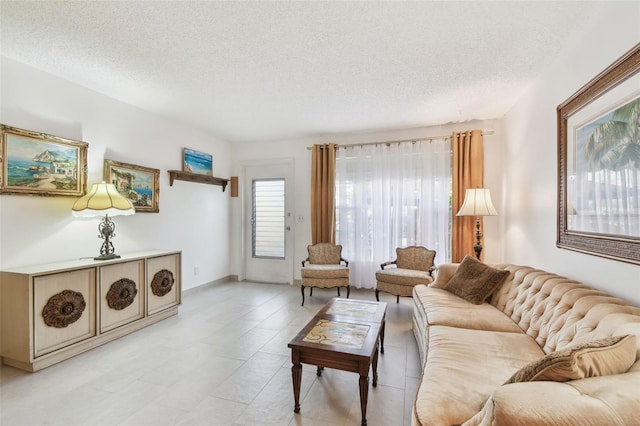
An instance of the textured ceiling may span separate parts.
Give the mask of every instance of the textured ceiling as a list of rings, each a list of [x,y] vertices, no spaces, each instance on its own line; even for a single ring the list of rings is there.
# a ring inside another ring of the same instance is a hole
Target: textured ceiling
[[[233,142],[289,139],[335,133],[396,129],[502,117],[533,80],[560,54],[562,49],[585,28],[600,6],[593,2],[430,2],[323,2],[104,1],[0,1],[1,54],[149,111],[204,129],[213,136]]]

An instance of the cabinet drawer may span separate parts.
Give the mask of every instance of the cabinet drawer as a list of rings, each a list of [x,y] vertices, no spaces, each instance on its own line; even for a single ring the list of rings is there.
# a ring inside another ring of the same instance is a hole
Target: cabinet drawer
[[[150,258],[147,261],[147,297],[148,303],[147,310],[147,314],[150,315],[165,309],[179,304],[181,299],[180,266],[180,256],[176,254],[172,255]]]
[[[100,267],[99,303],[100,311],[100,332],[102,333],[144,317],[145,284],[144,279],[144,260],[122,263]]]
[[[94,267],[85,269],[34,277],[34,309],[33,313],[34,335],[34,358],[43,355],[65,346],[87,339],[96,335],[96,311],[95,302],[96,280],[96,271]]]

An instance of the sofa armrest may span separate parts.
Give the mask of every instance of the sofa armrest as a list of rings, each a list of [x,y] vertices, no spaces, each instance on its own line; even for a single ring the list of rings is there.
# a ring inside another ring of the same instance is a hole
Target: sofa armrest
[[[556,382],[542,381],[504,385],[499,388],[489,397],[481,411],[462,426],[511,425],[517,426],[568,425],[590,424],[597,425],[637,425],[640,408],[640,394],[637,389],[640,384],[640,371],[622,374],[590,378],[565,382]]]
[[[437,267],[435,281],[429,286],[436,288],[440,288],[444,287],[455,273],[460,263],[445,263],[447,264],[442,264]]]

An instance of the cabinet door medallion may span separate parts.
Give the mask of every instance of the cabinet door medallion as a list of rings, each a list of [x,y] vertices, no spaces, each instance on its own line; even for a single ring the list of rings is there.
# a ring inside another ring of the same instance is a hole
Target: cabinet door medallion
[[[82,293],[70,290],[65,290],[50,297],[43,309],[42,314],[45,324],[50,327],[60,328],[64,328],[77,321],[85,310],[86,304]]]
[[[170,292],[175,280],[172,272],[166,269],[162,269],[155,274],[151,284],[152,291],[154,295],[161,297],[165,295]]]
[[[112,309],[121,310],[132,304],[138,292],[136,284],[133,280],[127,278],[123,278],[111,284],[106,296],[108,306]]]

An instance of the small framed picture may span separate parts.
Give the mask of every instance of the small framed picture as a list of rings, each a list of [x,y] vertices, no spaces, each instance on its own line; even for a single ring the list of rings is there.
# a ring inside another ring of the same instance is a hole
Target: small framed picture
[[[183,148],[183,172],[205,175],[209,176],[213,176],[213,157],[211,155],[187,148]]]
[[[12,127],[0,124],[0,164],[2,169],[0,173],[0,193],[51,196],[73,196],[78,197],[84,195],[86,191],[87,169],[87,150],[89,145],[85,142],[72,140],[37,132]]]
[[[105,182],[114,184],[119,193],[130,200],[135,208],[136,212],[150,212],[155,213],[159,212],[159,169],[155,169],[111,160],[104,160],[104,178]]]

